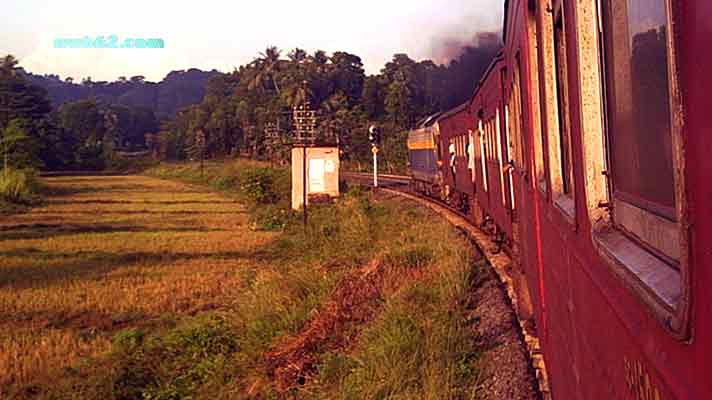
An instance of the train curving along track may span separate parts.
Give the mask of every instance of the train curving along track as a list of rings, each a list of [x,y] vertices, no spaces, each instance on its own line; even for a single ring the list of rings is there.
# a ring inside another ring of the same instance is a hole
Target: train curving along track
[[[468,217],[455,208],[435,199],[423,195],[412,190],[410,177],[397,175],[378,175],[379,186],[378,190],[412,200],[431,209],[441,216],[456,228],[465,234],[484,256],[504,288],[508,299],[516,317],[518,332],[526,348],[529,363],[535,374],[541,396],[545,400],[551,400],[547,370],[539,340],[535,329],[529,321],[522,320],[518,312],[519,302],[512,278],[509,272],[513,261],[505,252],[501,251],[501,246],[491,237],[470,221]],[[372,173],[343,172],[342,177],[349,181],[368,186],[373,186],[373,177]]]

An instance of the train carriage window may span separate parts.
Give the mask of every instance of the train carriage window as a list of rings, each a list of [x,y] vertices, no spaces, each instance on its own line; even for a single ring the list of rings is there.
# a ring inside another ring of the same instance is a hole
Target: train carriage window
[[[682,108],[678,86],[672,18],[670,0],[599,0],[590,4],[578,4],[576,9],[579,67],[578,76],[581,86],[580,112],[581,128],[587,137],[582,144],[588,213],[593,225],[594,242],[612,269],[653,312],[662,325],[679,340],[687,340],[690,336],[690,306],[689,235],[685,207]]]
[[[485,127],[487,134],[487,139],[488,153],[487,151],[488,157],[488,161],[491,162],[494,160],[494,155],[493,151],[494,147],[494,143],[493,139],[491,122],[492,121],[488,120],[485,123]]]
[[[478,132],[480,143],[480,156],[482,173],[483,187],[484,191],[488,193],[488,180],[486,158],[487,158],[486,145],[486,137],[484,128],[482,120],[478,120]]]
[[[497,109],[495,115],[494,123],[495,127],[495,139],[497,163],[499,171],[500,190],[502,203],[505,207],[507,204],[506,197],[505,180],[504,173],[505,161],[503,157],[502,134],[500,127],[500,111],[501,110]]]
[[[560,6],[555,13],[554,20],[554,63],[556,83],[556,102],[558,133],[556,140],[558,144],[558,165],[552,166],[552,178],[555,182],[554,189],[560,195],[556,204],[571,217],[574,217],[574,204],[573,199],[574,195],[570,121],[569,114],[568,67],[566,41],[565,18],[563,6]]]
[[[528,161],[529,157],[527,153],[528,145],[528,138],[526,135],[525,122],[526,102],[525,104],[526,95],[524,86],[521,80],[521,68],[520,53],[516,58],[517,64],[513,74],[513,86],[512,93],[514,104],[514,110],[515,118],[514,122],[516,130],[514,139],[516,147],[515,152],[515,163],[517,167],[521,169],[525,180],[529,179],[528,169],[529,165]]]
[[[465,165],[467,162],[467,137],[464,133],[462,136],[462,155],[464,159],[465,157]]]
[[[474,139],[473,132],[470,128],[468,131],[468,145],[467,150],[468,168],[470,171],[473,180],[474,182],[475,159],[475,154]]]
[[[512,137],[516,137],[518,133],[516,125],[511,123],[517,119],[516,115],[509,116],[512,108],[507,104],[505,106],[505,142],[507,146],[506,148],[507,152],[504,172],[508,187],[508,194],[509,206],[511,210],[515,210],[514,186],[513,175],[515,167],[519,163],[514,160],[517,158],[514,153],[516,153],[514,144],[512,141]],[[514,95],[510,95],[509,101],[507,103],[511,103],[514,99]],[[514,131],[512,135],[512,130]]]
[[[603,42],[605,53],[604,72],[605,76],[608,153],[610,168],[610,184],[614,202],[613,217],[615,223],[666,257],[679,260],[678,240],[671,242],[667,234],[661,237],[660,229],[674,231],[677,222],[673,153],[669,71],[667,10],[665,0],[604,1],[604,29]],[[641,225],[656,225],[655,233],[651,233],[649,228]]]
[[[460,136],[460,157],[465,157],[465,136],[461,135]]]
[[[464,168],[469,170],[470,166],[470,155],[469,148],[468,135],[464,134],[463,133],[462,139],[463,137],[463,148]]]
[[[536,17],[536,10],[533,10],[529,15],[527,26],[527,50],[528,56],[518,61],[518,69],[523,81],[521,85],[523,104],[529,104],[531,108],[526,108],[525,111],[530,111],[529,118],[531,125],[528,130],[528,135],[530,131],[533,142],[533,159],[530,165],[533,165],[533,170],[532,185],[538,187],[544,194],[548,193],[544,160],[544,144],[542,136],[543,132],[542,126],[543,120],[540,100],[542,99],[540,91],[540,62],[539,58],[540,48],[537,41],[539,33]]]

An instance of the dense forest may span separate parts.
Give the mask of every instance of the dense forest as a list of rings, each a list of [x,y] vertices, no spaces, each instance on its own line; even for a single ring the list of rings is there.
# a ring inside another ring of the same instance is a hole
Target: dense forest
[[[205,138],[205,154],[210,158],[242,153],[254,157],[276,157],[284,160],[291,132],[290,113],[293,107],[306,101],[318,112],[318,131],[320,136],[339,139],[345,159],[360,162],[370,157],[366,128],[373,123],[380,124],[384,139],[384,158],[389,169],[406,160],[404,143],[407,130],[425,116],[454,107],[469,99],[479,79],[500,48],[500,38],[494,34],[480,34],[473,46],[464,48],[459,56],[444,67],[429,60],[416,62],[405,54],[397,54],[383,67],[378,75],[366,76],[360,56],[344,52],[336,52],[330,55],[320,50],[310,54],[298,48],[284,54],[275,47],[268,48],[251,63],[226,74],[213,77],[208,81],[205,97],[201,103],[185,108],[172,120],[163,123],[154,143],[156,152],[168,158],[181,159],[194,157],[197,153],[197,131]],[[280,139],[276,141],[266,135],[269,126],[279,126]]]
[[[382,126],[385,167],[392,169],[406,160],[404,141],[407,130],[425,116],[456,106],[469,98],[477,82],[501,46],[498,34],[478,34],[472,46],[461,49],[460,54],[447,65],[438,65],[429,60],[417,62],[404,54],[397,54],[375,75],[366,75],[360,56],[340,51],[329,54],[321,50],[310,54],[299,48],[285,52],[270,46],[250,63],[227,73],[192,70],[171,72],[161,83],[148,82],[142,77],[120,78],[115,82],[95,82],[86,77],[80,84],[54,75],[39,76],[24,71],[11,54],[0,60],[0,151],[6,180],[10,170],[101,170],[116,164],[126,153],[149,150],[155,158],[181,160],[205,156],[209,158],[241,155],[286,161],[289,140],[292,133],[291,112],[296,105],[307,103],[317,111],[319,136],[339,140],[344,158],[359,163],[370,157],[366,128],[374,122]]]
[[[42,87],[46,90],[53,106],[58,107],[65,103],[92,98],[103,102],[119,104],[130,107],[138,107],[152,110],[159,119],[175,117],[179,109],[198,103],[204,98],[206,82],[211,78],[221,73],[217,71],[202,71],[198,69],[171,71],[162,81],[157,83],[148,81],[143,76],[119,77],[115,82],[99,81],[94,81],[89,77],[84,78],[79,82],[75,82],[72,77],[68,77],[63,80],[56,74],[38,75],[19,69],[18,71],[30,84]]]

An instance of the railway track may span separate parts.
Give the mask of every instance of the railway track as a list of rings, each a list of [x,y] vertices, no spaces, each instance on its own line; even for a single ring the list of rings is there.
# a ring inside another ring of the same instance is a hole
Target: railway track
[[[470,241],[476,245],[494,271],[505,290],[516,317],[519,333],[526,348],[529,362],[535,373],[540,393],[544,400],[550,400],[551,396],[547,371],[539,339],[535,329],[530,328],[530,324],[520,318],[518,313],[519,303],[513,280],[509,272],[513,262],[507,254],[501,251],[501,246],[487,234],[474,224],[458,210],[440,201],[422,195],[413,191],[410,185],[411,180],[409,176],[389,175],[379,175],[378,179],[380,191],[403,197],[412,200],[433,210],[466,235]],[[369,186],[373,185],[373,175],[369,173],[360,173],[346,172],[341,174],[346,180]]]

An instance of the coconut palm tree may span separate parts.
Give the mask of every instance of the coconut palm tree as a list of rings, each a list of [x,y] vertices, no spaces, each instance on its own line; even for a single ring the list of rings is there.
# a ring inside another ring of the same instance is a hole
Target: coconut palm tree
[[[15,76],[18,64],[18,60],[13,56],[8,54],[4,57],[0,63],[0,74],[7,76]]]
[[[293,63],[301,63],[305,61],[308,57],[308,55],[306,51],[302,49],[298,48],[295,48],[295,49],[289,52],[288,57]]]
[[[277,83],[276,76],[281,70],[281,59],[280,61],[281,52],[276,46],[270,46],[263,52],[259,54],[259,58],[254,61],[253,65],[257,70],[254,79],[250,84],[250,89],[259,88],[264,88],[264,84],[267,82],[271,83],[278,95],[280,94],[280,89]]]

